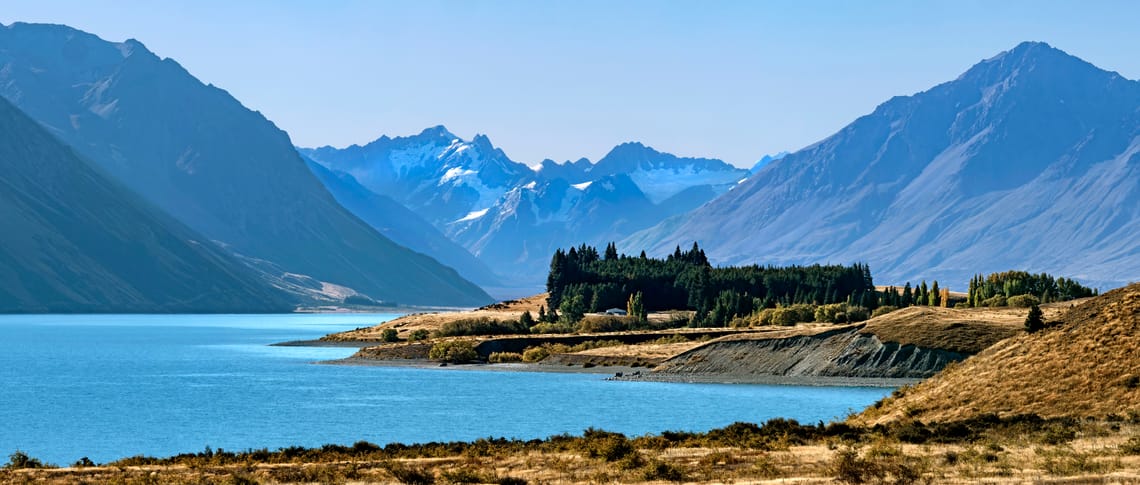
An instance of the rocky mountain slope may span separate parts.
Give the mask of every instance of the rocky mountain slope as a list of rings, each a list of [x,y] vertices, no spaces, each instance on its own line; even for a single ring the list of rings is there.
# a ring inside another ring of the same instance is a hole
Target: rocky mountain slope
[[[1033,413],[1043,416],[1102,417],[1140,412],[1140,363],[1135,350],[1140,347],[1140,285],[1131,285],[1081,303],[1054,320],[1055,325],[1042,331],[1006,340],[863,413],[857,421],[870,423],[906,419],[917,419],[926,422],[960,419],[987,413],[1009,415]]]
[[[752,263],[868,262],[881,282],[932,279],[964,285],[970,275],[1014,268],[1068,275],[1097,285],[1114,286],[1136,279],[1140,265],[1140,173],[1140,83],[1101,69],[1043,43],[1024,43],[970,68],[959,78],[918,94],[892,98],[829,138],[767,165],[749,180],[705,206],[624,240],[621,247],[648,247],[657,255],[698,240],[714,261],[723,264]]]
[[[222,89],[201,83],[173,60],[160,58],[134,39],[116,44],[65,26],[18,23],[0,28],[0,93],[123,184],[185,224],[243,256],[272,263],[284,271],[347,287],[376,299],[415,304],[476,305],[490,301],[486,293],[437,261],[394,243],[342,208],[315,178],[293,148],[288,136],[259,113],[247,109]]]
[[[259,278],[256,273],[201,236],[148,204],[92,166],[8,102],[0,98],[0,216],[0,312],[279,312],[293,309],[285,295]]]
[[[625,237],[669,217],[689,211],[729,190],[750,174],[718,160],[676,157],[637,143],[622,143],[595,164],[585,159],[560,164],[546,159],[534,168],[512,161],[482,134],[468,142],[437,126],[411,137],[383,137],[361,147],[300,149],[301,153],[329,169],[347,173],[369,189],[404,204],[498,272],[513,281],[539,282],[554,249],[584,243],[601,244]]]

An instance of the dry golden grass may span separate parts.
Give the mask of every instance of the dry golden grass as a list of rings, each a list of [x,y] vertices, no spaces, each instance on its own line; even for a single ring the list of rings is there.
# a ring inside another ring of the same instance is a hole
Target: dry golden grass
[[[1080,303],[1059,317],[1061,324],[1034,334],[1024,334],[1005,340],[927,380],[855,418],[855,423],[875,423],[904,419],[917,419],[925,421],[946,421],[986,413],[1005,415],[1033,413],[1043,416],[1102,417],[1140,412],[1140,285],[1132,285]]]
[[[663,360],[687,351],[704,343],[696,340],[687,342],[663,344],[655,344],[623,345],[604,347],[577,352],[576,355],[607,357],[659,359]]]
[[[176,465],[122,465],[79,468],[0,470],[0,483],[70,484],[75,483],[162,484],[307,483],[506,483],[508,477],[516,483],[724,483],[747,484],[774,483],[995,483],[1137,483],[1140,479],[1140,454],[1129,452],[1126,443],[1138,439],[1137,425],[1103,423],[1077,425],[1077,435],[1063,443],[1048,444],[997,431],[981,440],[939,444],[908,444],[883,435],[870,435],[856,441],[830,437],[803,442],[779,438],[758,446],[660,446],[660,437],[623,441],[634,446],[621,451],[614,447],[566,448],[555,450],[527,447],[509,449],[473,448],[426,457],[400,458],[351,457],[300,459],[283,462],[206,460]]]
[[[1016,308],[982,308],[960,309],[921,306],[901,309],[867,321],[861,333],[874,334],[880,341],[914,345],[926,348],[948,350],[965,354],[975,354],[1002,340],[1022,333],[1027,310]],[[1069,304],[1046,305],[1042,308],[1047,319],[1055,319]]]
[[[386,329],[396,329],[398,338],[406,340],[414,331],[424,330],[430,333],[440,329],[445,323],[482,318],[516,321],[527,311],[536,319],[540,305],[545,307],[547,292],[523,298],[496,303],[475,310],[435,312],[411,314],[375,326],[327,335],[321,340],[338,341],[381,341],[381,334]],[[682,311],[649,313],[648,318],[651,324],[662,325],[677,319],[687,319],[692,312]],[[613,317],[597,315],[587,315],[585,319],[604,319]]]

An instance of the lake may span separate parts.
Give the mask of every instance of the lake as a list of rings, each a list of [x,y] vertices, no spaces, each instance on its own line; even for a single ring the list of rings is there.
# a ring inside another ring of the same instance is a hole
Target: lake
[[[98,463],[139,454],[158,456],[201,451],[207,446],[232,450],[352,443],[361,440],[377,443],[471,440],[483,437],[540,438],[563,433],[580,433],[589,426],[634,435],[673,430],[703,431],[738,421],[761,422],[778,416],[806,422],[829,421],[865,407],[892,391],[885,388],[694,384],[606,381],[604,374],[512,372],[313,364],[352,355],[354,348],[269,347],[269,343],[316,338],[328,333],[372,325],[397,317],[393,314],[289,314],[279,315],[0,315],[0,462],[17,449],[49,462],[66,466],[84,455]]]

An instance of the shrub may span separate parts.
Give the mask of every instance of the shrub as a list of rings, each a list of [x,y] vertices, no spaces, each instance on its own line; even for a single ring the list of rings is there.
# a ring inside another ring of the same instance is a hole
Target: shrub
[[[898,307],[889,305],[884,305],[886,306],[881,306],[877,308],[871,313],[871,317],[873,318],[888,314],[899,309]]]
[[[993,297],[986,299],[981,302],[980,306],[987,307],[1002,307],[1007,306],[1007,298],[1003,295],[998,295]]]
[[[806,304],[797,304],[789,306],[762,310],[757,314],[757,322],[761,325],[768,325],[791,326],[801,322],[812,322],[815,318],[815,306]]]
[[[452,363],[464,363],[476,360],[478,356],[471,341],[465,340],[451,340],[439,342],[432,346],[429,352],[429,358]]]
[[[622,434],[603,431],[590,428],[585,431],[581,445],[587,457],[592,458],[600,458],[608,462],[614,462],[637,453],[631,441]]]
[[[1140,436],[1134,436],[1126,442],[1120,446],[1120,452],[1125,455],[1131,455],[1133,456],[1140,455]]]
[[[529,363],[538,362],[545,359],[553,354],[570,352],[571,348],[562,344],[551,344],[547,343],[540,346],[528,347],[522,354],[522,360]]]
[[[852,448],[847,448],[837,452],[831,463],[832,472],[836,475],[836,479],[840,482],[854,484],[859,484],[866,483],[875,479],[881,479],[883,475],[874,464],[860,458],[858,451]]]
[[[839,482],[856,484],[872,482],[879,483],[916,483],[921,479],[927,466],[921,459],[905,455],[900,447],[884,443],[876,443],[871,446],[862,458],[856,449],[850,448],[838,451],[830,465]]]
[[[430,335],[426,329],[417,329],[410,334],[408,340],[412,342],[420,341],[428,339]]]
[[[847,307],[846,303],[837,303],[833,304],[821,305],[815,309],[814,316],[816,322],[827,323],[836,323],[840,321],[837,317],[846,312]]]
[[[867,308],[860,306],[849,306],[847,310],[846,317],[848,322],[859,322],[867,320],[870,316],[870,312]]]
[[[953,308],[958,309],[964,309],[971,308],[971,306],[966,302],[956,302]]]
[[[519,362],[523,360],[523,355],[515,352],[493,352],[488,356],[488,361],[492,363],[506,363]]]
[[[1078,475],[1108,472],[1111,464],[1096,460],[1096,455],[1091,452],[1079,452],[1067,447],[1058,447],[1049,449],[1037,449],[1036,451],[1040,458],[1039,466],[1051,475],[1062,476]]]
[[[869,312],[866,308],[857,306],[850,306],[845,303],[836,303],[816,307],[814,313],[814,318],[816,322],[829,323],[844,323],[857,322],[865,320],[870,316]]]
[[[531,333],[538,334],[566,334],[575,332],[575,326],[559,323],[540,323],[531,328]]]
[[[388,472],[401,483],[407,485],[434,485],[436,476],[426,469],[404,466],[396,463],[392,463],[385,466]]]
[[[19,450],[17,450],[9,455],[9,462],[2,467],[5,469],[31,469],[44,468],[46,467],[43,462],[38,459],[31,457],[24,452]]]
[[[386,342],[395,342],[399,341],[396,329],[389,328],[383,330],[381,334],[381,341]]]
[[[470,484],[491,483],[495,480],[488,479],[480,475],[474,470],[462,468],[461,469],[444,471],[441,475],[445,482],[455,484]]]
[[[775,308],[765,308],[754,313],[750,316],[749,320],[751,324],[764,326],[767,325],[774,325],[774,318]]]
[[[1038,297],[1030,294],[1023,294],[1010,297],[1007,300],[1007,305],[1011,307],[1024,308],[1029,308],[1040,304],[1041,303]]]
[[[591,340],[582,342],[566,349],[564,352],[579,352],[599,348],[610,347],[624,345],[622,342],[615,340]],[[559,344],[553,344],[558,350],[562,350],[563,345]]]
[[[511,477],[502,477],[497,481],[498,485],[526,485],[529,483],[525,479],[517,477]]]
[[[496,320],[485,317],[479,317],[452,321],[444,323],[434,334],[438,337],[463,336],[496,335],[523,334],[530,333],[530,328],[518,321],[506,321]]]
[[[540,346],[530,347],[524,350],[521,357],[523,362],[531,363],[538,362],[545,359],[550,355],[548,350],[544,347]]]
[[[654,460],[645,466],[643,473],[643,478],[648,481],[662,480],[674,482],[685,482],[687,478],[683,471],[676,466],[669,463]]]
[[[617,332],[630,330],[636,327],[637,319],[632,317],[620,317],[610,316],[608,317],[588,317],[583,319],[577,326],[577,332],[582,333],[594,333]]]

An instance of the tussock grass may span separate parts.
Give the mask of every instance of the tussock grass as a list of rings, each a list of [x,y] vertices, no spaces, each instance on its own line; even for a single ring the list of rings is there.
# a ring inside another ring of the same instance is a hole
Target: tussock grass
[[[1001,342],[907,391],[904,395],[889,398],[881,405],[870,408],[852,421],[856,423],[881,423],[898,420],[949,421],[989,413],[1005,416],[1020,414],[1035,414],[1047,417],[1080,417],[1140,416],[1140,386],[1133,385],[1140,370],[1140,285],[1132,285],[1084,302],[1056,318],[1056,324],[1034,334],[1023,333]]]
[[[484,439],[468,442],[376,445],[362,441],[352,445],[235,452],[212,450],[161,458],[139,456],[81,468],[56,469],[15,467],[0,470],[0,483],[164,483],[183,484],[320,483],[516,483],[750,483],[774,479],[813,483],[907,483],[1040,482],[1043,477],[1078,477],[1082,480],[1132,483],[1140,479],[1140,458],[1120,453],[1140,429],[1140,422],[1049,419],[1032,416],[1001,418],[993,415],[964,421],[926,425],[914,422],[862,427],[840,423],[803,425],[791,420],[773,420],[761,425],[739,423],[704,433],[674,432],[635,437],[590,428],[579,436],[560,435],[541,440]],[[1055,429],[1068,429],[1075,438],[1063,444],[1049,444],[1048,434]]]

